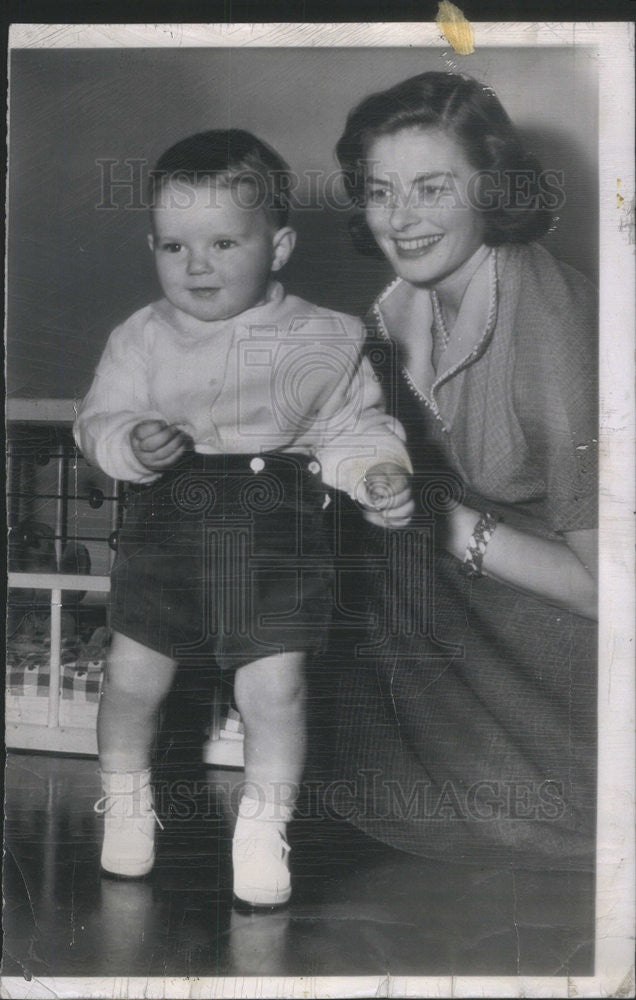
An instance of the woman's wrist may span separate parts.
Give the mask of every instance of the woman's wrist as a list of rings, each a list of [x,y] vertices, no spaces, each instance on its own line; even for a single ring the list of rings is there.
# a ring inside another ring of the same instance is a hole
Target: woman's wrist
[[[473,529],[481,513],[460,503],[447,514],[444,525],[444,548],[459,560],[463,561],[465,556],[467,544]]]
[[[468,540],[462,564],[462,569],[468,577],[480,577],[485,575],[483,564],[490,541],[496,529],[499,517],[489,512],[484,512],[479,517],[475,524]]]
[[[489,543],[498,523],[498,517],[488,512],[482,512],[459,504],[449,514],[446,520],[445,548],[460,561],[467,575],[476,577],[484,575],[483,563]]]

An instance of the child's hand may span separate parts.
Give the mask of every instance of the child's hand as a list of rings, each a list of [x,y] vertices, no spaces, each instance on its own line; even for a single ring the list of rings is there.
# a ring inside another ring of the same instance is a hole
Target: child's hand
[[[158,420],[147,420],[139,423],[132,429],[130,437],[131,445],[135,457],[148,469],[152,471],[160,471],[170,467],[177,462],[186,449],[192,445],[192,440],[177,427]]]
[[[373,466],[367,471],[358,491],[358,500],[365,511],[364,518],[377,526],[395,528],[407,526],[415,507],[411,494],[408,476],[404,468],[396,464],[387,462]]]

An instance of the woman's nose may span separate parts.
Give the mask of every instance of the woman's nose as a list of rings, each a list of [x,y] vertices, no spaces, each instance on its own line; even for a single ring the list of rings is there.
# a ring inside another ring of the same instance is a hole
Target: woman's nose
[[[396,206],[392,209],[389,219],[391,227],[395,230],[402,230],[419,221],[420,217],[413,205],[407,204]]]

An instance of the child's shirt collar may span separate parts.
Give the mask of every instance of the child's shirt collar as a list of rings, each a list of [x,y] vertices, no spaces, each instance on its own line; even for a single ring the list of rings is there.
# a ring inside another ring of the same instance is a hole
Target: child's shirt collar
[[[165,297],[155,303],[155,310],[158,316],[171,327],[188,339],[201,340],[214,338],[219,336],[229,329],[233,329],[238,324],[244,325],[271,320],[273,314],[277,314],[285,298],[285,290],[280,282],[272,280],[268,284],[265,300],[237,315],[219,321],[203,321],[191,316],[175,307]]]

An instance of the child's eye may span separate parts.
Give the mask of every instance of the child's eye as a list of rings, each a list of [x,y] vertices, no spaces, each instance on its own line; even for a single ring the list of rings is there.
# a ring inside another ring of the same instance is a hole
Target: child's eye
[[[180,252],[183,248],[182,244],[175,242],[169,242],[161,244],[161,249],[166,252],[175,254]]]
[[[214,247],[220,250],[227,250],[237,245],[235,241],[230,239],[220,239],[215,242]]]

